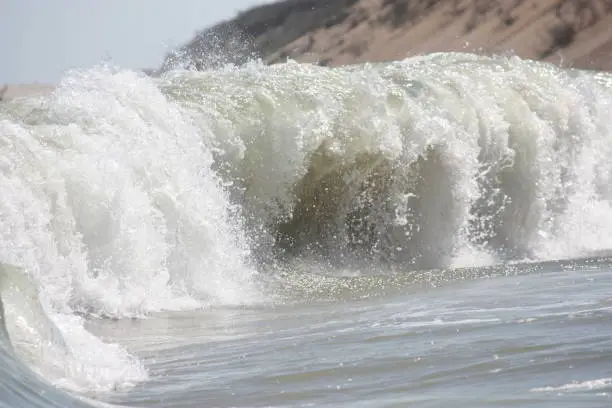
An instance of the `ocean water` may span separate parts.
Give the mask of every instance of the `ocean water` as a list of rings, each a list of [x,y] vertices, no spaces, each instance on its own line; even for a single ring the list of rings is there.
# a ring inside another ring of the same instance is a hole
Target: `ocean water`
[[[269,67],[257,62],[200,72],[175,69],[157,78],[107,65],[69,72],[51,94],[0,103],[0,407],[291,407],[314,406],[363,407],[560,407],[606,407],[612,404],[612,152],[612,75],[572,70],[512,57],[491,57],[444,52],[383,64],[330,68],[290,62]]]

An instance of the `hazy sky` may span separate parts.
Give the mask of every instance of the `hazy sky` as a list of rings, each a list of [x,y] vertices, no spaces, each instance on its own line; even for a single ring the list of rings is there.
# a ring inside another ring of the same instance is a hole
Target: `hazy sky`
[[[270,2],[264,0],[10,0],[0,0],[0,83],[57,82],[66,69],[78,67],[89,67],[106,60],[123,67],[132,68],[157,68],[167,51],[191,39],[195,32],[222,20],[227,19],[255,4]]]

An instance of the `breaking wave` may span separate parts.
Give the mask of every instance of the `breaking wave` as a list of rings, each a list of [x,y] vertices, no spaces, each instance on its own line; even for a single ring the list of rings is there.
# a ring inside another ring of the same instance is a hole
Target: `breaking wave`
[[[331,68],[295,63],[267,66],[256,62],[201,72],[171,71],[158,78],[105,66],[69,73],[50,95],[4,102],[0,106],[0,262],[24,268],[2,267],[3,333],[3,351],[15,346],[17,354],[46,379],[83,392],[114,389],[146,379],[146,371],[126,350],[95,338],[83,328],[83,316],[121,318],[161,311],[228,305],[245,305],[267,300],[265,277],[300,259],[340,269],[356,265],[385,265],[406,270],[486,265],[509,260],[544,260],[585,256],[612,249],[612,122],[612,78],[608,74],[560,69],[551,65],[512,58],[448,53],[412,58],[400,62]],[[30,293],[22,300],[10,293]],[[104,361],[93,358],[104,353]]]
[[[512,58],[491,58],[465,54],[435,54],[388,64],[366,65],[335,69],[292,63],[267,67],[256,64],[239,69],[203,72],[183,72],[167,75],[162,85],[165,92],[190,112],[191,119],[205,129],[204,139],[210,144],[216,173],[228,183],[228,190],[242,210],[251,231],[256,231],[255,246],[265,252],[265,245],[293,254],[323,257],[332,263],[367,259],[417,268],[463,266],[514,258],[548,259],[577,256],[612,248],[612,218],[609,157],[612,147],[610,140],[611,79],[608,75],[558,69],[551,65]]]

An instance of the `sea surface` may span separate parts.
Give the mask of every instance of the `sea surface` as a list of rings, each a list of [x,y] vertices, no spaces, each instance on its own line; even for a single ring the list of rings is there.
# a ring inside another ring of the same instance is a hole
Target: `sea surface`
[[[50,94],[0,102],[0,407],[612,407],[612,76],[605,73],[574,70],[512,57],[486,57],[462,53],[438,53],[387,63],[330,68],[292,62],[267,67],[259,61],[196,72],[176,67],[155,78],[109,65],[70,71]]]

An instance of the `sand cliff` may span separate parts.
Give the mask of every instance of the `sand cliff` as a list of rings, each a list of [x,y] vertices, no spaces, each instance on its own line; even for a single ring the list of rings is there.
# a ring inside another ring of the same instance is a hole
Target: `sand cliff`
[[[371,61],[398,60],[412,55],[442,51],[463,51],[512,54],[527,58],[551,61],[573,67],[610,70],[612,66],[612,0],[287,0],[282,2],[261,6],[242,13],[234,19],[204,30],[180,50],[178,54],[186,55],[196,68],[220,62],[240,62],[254,56],[262,58],[269,63],[282,62],[288,58],[328,65],[338,65]],[[164,63],[164,68],[170,68],[175,58],[168,56]]]

